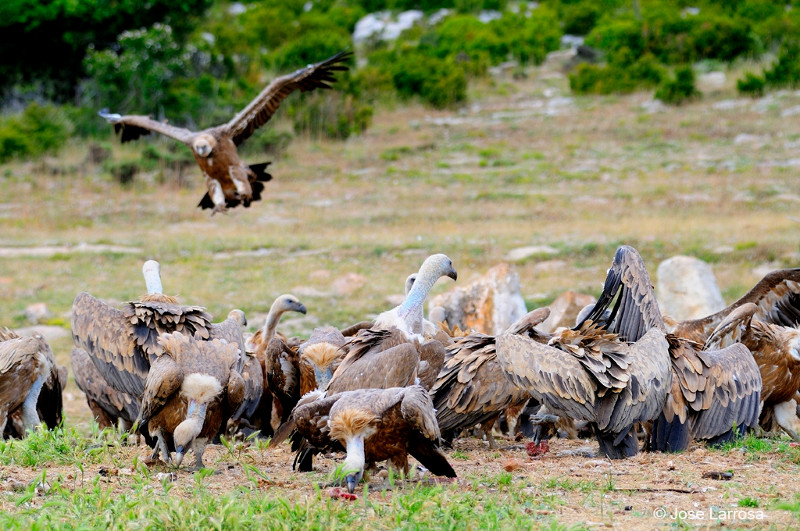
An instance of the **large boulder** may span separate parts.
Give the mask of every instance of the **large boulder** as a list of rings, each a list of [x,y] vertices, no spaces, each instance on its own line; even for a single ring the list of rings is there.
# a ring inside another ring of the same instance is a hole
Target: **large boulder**
[[[576,318],[581,309],[588,305],[596,302],[595,297],[587,294],[583,294],[572,291],[568,291],[563,293],[558,297],[549,305],[550,313],[549,317],[539,325],[536,328],[544,332],[553,333],[558,327],[574,327]]]
[[[431,299],[429,305],[431,316],[436,315],[437,319],[444,317],[450,327],[458,326],[462,331],[471,329],[490,335],[497,335],[527,312],[524,299],[521,295],[519,277],[515,269],[507,263],[501,263],[488,270],[486,274],[467,286],[456,287]]]
[[[678,320],[695,319],[717,312],[726,306],[721,294],[714,275],[709,265],[701,260],[693,257],[685,256],[675,256],[660,263],[657,270],[657,296],[662,313]]]

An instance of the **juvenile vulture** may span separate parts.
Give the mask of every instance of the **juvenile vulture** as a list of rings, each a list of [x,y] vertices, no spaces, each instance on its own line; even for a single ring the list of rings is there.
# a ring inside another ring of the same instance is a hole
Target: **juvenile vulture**
[[[162,335],[158,341],[162,347],[147,376],[138,423],[140,430],[146,431],[157,440],[151,459],[156,459],[161,452],[166,462],[171,462],[170,451],[176,451],[175,462],[179,467],[186,452],[191,448],[195,454],[195,469],[204,467],[202,458],[206,445],[218,432],[232,412],[238,410],[245,396],[245,382],[235,368],[240,361],[239,345],[218,339],[207,341],[177,332]]]
[[[121,115],[101,111],[99,115],[114,125],[115,132],[121,133],[121,142],[136,140],[141,136],[155,132],[179,141],[188,146],[204,175],[208,191],[197,206],[206,209],[212,209],[212,214],[243,204],[247,208],[252,201],[260,201],[264,183],[272,178],[266,171],[267,163],[247,165],[240,160],[237,147],[250,137],[254,131],[269,121],[283,100],[296,90],[304,92],[316,89],[329,89],[335,80],[334,73],[348,69],[344,63],[352,57],[352,52],[341,52],[326,60],[306,67],[274,80],[253,100],[227,123],[196,132],[155,120],[143,115]]]
[[[621,341],[637,344],[654,332],[666,341],[672,376],[665,380],[669,390],[665,401],[658,402],[663,406],[653,423],[650,444],[651,449],[659,451],[678,451],[687,449],[690,438],[702,439],[712,443],[723,443],[757,425],[760,406],[761,378],[757,366],[748,351],[741,344],[718,350],[703,350],[701,344],[667,333],[644,262],[636,250],[628,246],[622,246],[617,251],[611,268],[608,273],[603,291],[595,306],[585,319],[583,326],[597,320],[602,323],[605,332],[618,335]],[[652,351],[642,351],[645,361],[663,355]]]
[[[381,461],[388,460],[395,469],[408,474],[408,453],[414,457],[433,474],[449,477],[457,476],[445,457],[437,448],[440,434],[431,400],[427,391],[418,385],[400,388],[354,390],[316,399],[298,406],[291,414],[298,433],[319,447],[333,447],[335,442],[346,448],[347,456],[341,468],[348,490],[352,493],[366,470]]]
[[[21,337],[11,330],[5,328],[0,330],[0,439],[7,435],[23,438],[28,430],[32,430],[43,422],[50,428],[56,427],[62,421],[62,389],[66,375],[57,365],[51,349],[45,339],[40,336]]]
[[[437,419],[444,440],[449,441],[462,429],[469,429],[480,424],[491,448],[497,448],[492,434],[492,428],[501,414],[509,408],[522,408],[531,398],[530,393],[514,385],[505,375],[496,355],[495,337],[479,333],[473,333],[459,338],[447,347],[443,366],[431,391]],[[507,333],[533,336],[538,335],[534,327],[546,319],[550,312],[548,308],[540,308],[529,313],[510,326]]]
[[[675,323],[673,334],[713,346],[720,347],[740,342],[750,350],[759,368],[762,380],[761,398],[763,402],[761,425],[769,430],[772,419],[796,441],[800,441],[795,430],[796,406],[795,395],[800,386],[800,269],[785,269],[770,272],[747,293],[725,309],[704,318]]]
[[[276,298],[270,308],[264,326],[255,333],[249,341],[247,348],[259,362],[264,377],[263,392],[259,403],[252,413],[247,416],[253,426],[261,430],[263,435],[270,435],[278,425],[287,418],[291,410],[300,398],[298,347],[300,342],[296,339],[289,339],[275,331],[282,316],[288,312],[297,312],[305,315],[308,309],[292,294],[283,294]]]
[[[375,320],[372,328],[361,330],[344,345],[347,354],[334,374],[328,386],[328,394],[358,389],[373,388],[403,387],[417,383],[428,389],[433,385],[444,360],[444,344],[449,343],[449,338],[440,337],[426,340],[422,334],[424,325],[423,310],[424,302],[431,288],[440,277],[447,276],[456,280],[457,274],[449,258],[441,253],[427,257],[423,263],[412,286],[403,303],[396,307],[379,315]]]

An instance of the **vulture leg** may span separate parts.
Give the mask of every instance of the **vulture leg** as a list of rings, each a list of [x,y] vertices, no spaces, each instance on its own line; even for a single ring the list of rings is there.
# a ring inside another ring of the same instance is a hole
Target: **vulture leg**
[[[202,459],[208,440],[205,438],[195,438],[192,444],[192,448],[195,454],[195,461],[194,470],[199,470],[206,467],[205,466]]]
[[[28,429],[32,430],[37,426],[41,424],[37,410],[37,402],[44,383],[44,378],[40,375],[35,381],[22,405],[22,421],[23,435]]]
[[[489,449],[497,449],[497,445],[492,433],[495,422],[495,419],[490,419],[482,424],[481,428],[489,445]]]
[[[794,429],[794,425],[796,417],[796,405],[793,399],[788,401],[777,404],[775,404],[773,408],[774,412],[774,417],[778,425],[795,441],[800,442],[800,439]]]
[[[223,213],[227,211],[226,203],[223,190],[219,182],[214,179],[206,177],[206,183],[209,197],[212,201],[214,205],[211,214],[212,215],[219,212]]]
[[[156,435],[157,440],[155,445],[154,450],[150,457],[152,461],[158,460],[159,454],[162,454],[166,463],[171,463],[171,458],[169,450],[165,439],[160,430]]]

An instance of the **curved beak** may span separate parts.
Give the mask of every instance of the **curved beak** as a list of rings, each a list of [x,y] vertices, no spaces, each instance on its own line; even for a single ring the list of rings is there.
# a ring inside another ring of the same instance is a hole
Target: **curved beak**
[[[446,277],[447,276],[455,281],[457,280],[457,271],[453,268],[452,268],[446,273]]]
[[[296,310],[296,311],[300,313],[305,314],[307,313],[307,310],[304,304],[300,303],[298,303]]]
[[[351,474],[346,476],[345,480],[347,489],[350,494],[354,493],[357,484],[357,480],[355,476]]]

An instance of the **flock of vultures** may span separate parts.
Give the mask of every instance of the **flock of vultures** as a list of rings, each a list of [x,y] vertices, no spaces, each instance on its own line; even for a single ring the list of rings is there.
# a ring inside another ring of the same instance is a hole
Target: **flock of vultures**
[[[753,429],[782,429],[797,441],[794,429],[800,377],[800,269],[774,270],[734,304],[702,319],[677,322],[661,315],[644,261],[635,249],[624,245],[617,250],[598,301],[580,311],[574,326],[549,333],[536,329],[550,314],[546,307],[529,312],[496,336],[450,327],[445,312],[436,323],[424,316],[424,303],[433,285],[442,277],[458,278],[454,265],[445,254],[431,254],[407,280],[404,302],[372,319],[341,329],[329,325],[315,329],[308,339],[287,338],[275,330],[285,312],[306,312],[305,306],[293,295],[280,295],[273,304],[262,328],[254,334],[244,334],[245,314],[236,308],[218,323],[201,306],[186,306],[162,292],[159,263],[150,260],[142,267],[148,294],[116,309],[84,292],[77,295],[72,306],[72,372],[99,424],[136,430],[153,449],[149,459],[180,465],[189,449],[194,455],[194,468],[202,468],[205,447],[221,437],[271,437],[271,446],[291,440],[295,470],[312,471],[315,453],[347,452],[336,472],[337,479],[353,493],[364,472],[384,461],[401,473],[409,472],[408,454],[434,475],[456,477],[441,447],[479,427],[493,447],[492,430],[502,424],[531,438],[537,447],[554,435],[575,436],[580,430],[597,438],[601,455],[614,459],[632,456],[641,451],[682,451],[694,440],[723,444]],[[19,337],[7,330],[0,345],[0,426],[5,436],[21,437],[44,422],[49,428],[61,421],[61,394],[67,368],[58,367],[46,342],[40,337]]]
[[[277,297],[262,328],[252,335],[242,332],[247,320],[241,310],[232,310],[225,320],[216,323],[203,307],[186,305],[163,293],[158,262],[148,260],[143,267],[148,295],[114,308],[84,292],[77,295],[72,306],[72,372],[98,423],[136,431],[153,450],[149,458],[180,466],[191,449],[195,468],[203,467],[204,449],[221,437],[270,437],[272,446],[291,442],[296,470],[311,471],[316,453],[347,452],[336,478],[352,493],[366,471],[384,461],[399,472],[409,472],[409,454],[433,475],[456,477],[442,448],[478,427],[493,447],[492,430],[501,425],[513,435],[520,431],[542,450],[548,437],[589,433],[598,440],[600,454],[613,459],[629,457],[641,451],[681,451],[696,439],[719,445],[754,429],[782,429],[794,439],[800,376],[800,269],[773,271],[730,307],[701,319],[677,322],[661,315],[646,267],[635,248],[618,248],[597,303],[582,309],[573,327],[546,332],[536,328],[550,315],[548,307],[531,311],[497,336],[457,329],[442,312],[424,317],[425,300],[439,277],[457,278],[455,266],[445,254],[430,255],[406,281],[405,301],[375,318],[343,329],[327,326],[315,329],[308,339],[288,338],[275,331],[282,314],[307,310],[292,294]],[[260,199],[268,163],[247,166],[239,160],[236,147],[267,121],[290,92],[329,88],[352,54],[344,53],[276,79],[228,123],[196,133],[142,116],[101,113],[127,141],[154,131],[188,144],[204,174],[208,190],[198,206],[219,212]],[[62,392],[67,376],[42,337],[20,337],[7,330],[0,332],[0,432],[5,437],[24,437],[29,430],[56,426],[62,420]]]

